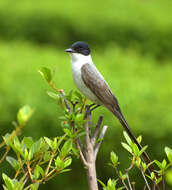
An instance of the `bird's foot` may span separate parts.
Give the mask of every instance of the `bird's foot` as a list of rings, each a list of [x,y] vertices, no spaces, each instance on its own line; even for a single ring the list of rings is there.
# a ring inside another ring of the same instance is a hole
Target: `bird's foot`
[[[92,104],[87,106],[87,109],[91,112],[95,109],[101,105],[97,105],[94,103]],[[94,106],[94,107],[93,108],[93,106]]]

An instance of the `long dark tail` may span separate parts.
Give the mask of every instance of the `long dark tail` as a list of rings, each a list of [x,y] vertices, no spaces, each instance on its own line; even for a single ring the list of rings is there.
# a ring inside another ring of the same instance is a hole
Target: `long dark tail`
[[[143,149],[142,148],[142,147],[138,142],[136,138],[131,131],[129,126],[124,117],[120,109],[121,108],[118,108],[119,110],[114,109],[110,111],[116,116],[114,117],[117,117],[118,118],[124,129],[127,133],[133,142],[138,146],[139,150]],[[144,161],[147,163],[145,164],[149,164],[151,161],[149,157],[146,152],[144,152],[142,153]],[[153,172],[154,170],[154,168],[151,164],[150,168]]]

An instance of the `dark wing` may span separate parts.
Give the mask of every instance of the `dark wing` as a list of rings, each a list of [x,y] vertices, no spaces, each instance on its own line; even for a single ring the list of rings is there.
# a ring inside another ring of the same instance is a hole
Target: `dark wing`
[[[111,91],[108,85],[105,81],[101,74],[98,71],[95,66],[88,63],[82,66],[81,71],[82,78],[85,84],[96,96],[110,111],[114,112],[114,108],[115,109],[120,113],[122,114],[118,104],[118,102],[117,100]]]

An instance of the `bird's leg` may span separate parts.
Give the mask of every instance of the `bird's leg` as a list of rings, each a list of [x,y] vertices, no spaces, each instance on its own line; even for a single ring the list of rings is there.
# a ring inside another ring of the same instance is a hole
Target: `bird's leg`
[[[88,106],[88,110],[91,112],[95,109],[101,105],[97,105],[95,103],[91,104]],[[93,106],[94,106],[94,107]],[[93,108],[92,107],[93,107]]]
[[[90,109],[91,112],[95,109],[101,105],[97,105],[93,104],[96,105],[94,107]]]
[[[97,105],[94,103],[89,105],[88,106],[88,110],[91,110],[91,107]]]

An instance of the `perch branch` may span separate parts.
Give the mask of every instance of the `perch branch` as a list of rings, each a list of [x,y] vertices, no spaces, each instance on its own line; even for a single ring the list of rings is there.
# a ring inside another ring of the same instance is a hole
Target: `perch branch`
[[[99,139],[101,139],[97,144],[94,151],[95,158],[96,160],[97,154],[98,152],[101,144],[103,140],[105,134],[108,127],[109,126],[104,126],[100,134]]]
[[[93,136],[91,139],[91,141],[93,145],[94,146],[96,142],[97,136],[99,132],[99,130],[103,120],[103,116],[100,116],[97,123]]]

